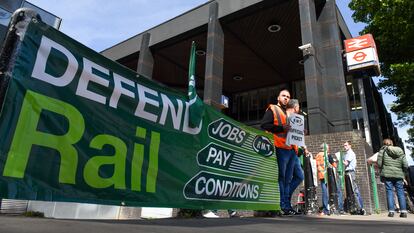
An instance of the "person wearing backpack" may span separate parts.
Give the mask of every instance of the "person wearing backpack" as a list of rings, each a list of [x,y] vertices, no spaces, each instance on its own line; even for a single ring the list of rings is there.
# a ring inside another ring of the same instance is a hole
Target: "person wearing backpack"
[[[404,182],[405,172],[408,168],[408,165],[405,154],[401,148],[393,145],[392,139],[383,139],[383,146],[378,153],[378,158],[377,162],[380,170],[380,175],[385,184],[388,204],[388,217],[394,217],[394,211],[395,213],[394,204],[394,189],[396,191],[400,208],[400,217],[407,218],[407,214],[406,201],[404,193]]]

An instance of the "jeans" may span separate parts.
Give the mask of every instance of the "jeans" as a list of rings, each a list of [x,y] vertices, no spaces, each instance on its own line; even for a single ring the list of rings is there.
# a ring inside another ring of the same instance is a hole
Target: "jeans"
[[[392,178],[385,178],[385,184],[387,197],[388,205],[388,210],[392,212],[395,210],[394,207],[394,188],[395,188],[397,195],[400,208],[401,211],[406,211],[406,203],[403,185],[403,181],[402,179]]]
[[[278,148],[276,148],[276,152],[278,165],[279,177],[278,176],[280,195],[280,205],[282,210],[287,210],[292,208],[289,197],[290,193],[290,183],[292,178],[293,170],[294,160],[297,156],[294,150],[289,150]]]
[[[344,210],[343,205],[343,198],[341,181],[339,175],[338,177],[337,184],[337,188],[338,204],[338,209],[339,211],[343,211]]]
[[[325,180],[323,179],[321,180],[320,181],[322,192],[322,197],[323,211],[326,215],[327,214],[329,213],[328,202],[328,192]]]
[[[304,179],[304,174],[299,157],[295,155],[293,163],[293,167],[292,169],[287,171],[287,176],[291,178],[289,186],[289,195],[288,200],[290,201],[294,192],[296,189]]]

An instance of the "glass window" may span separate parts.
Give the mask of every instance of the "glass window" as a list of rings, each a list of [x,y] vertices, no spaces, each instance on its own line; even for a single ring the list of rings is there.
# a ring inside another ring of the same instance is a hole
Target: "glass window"
[[[239,121],[252,126],[257,126],[260,122],[269,104],[277,104],[277,96],[280,89],[288,87],[284,84],[282,85],[269,87],[233,94],[232,99],[233,104],[229,107],[231,108],[229,112],[231,117]]]

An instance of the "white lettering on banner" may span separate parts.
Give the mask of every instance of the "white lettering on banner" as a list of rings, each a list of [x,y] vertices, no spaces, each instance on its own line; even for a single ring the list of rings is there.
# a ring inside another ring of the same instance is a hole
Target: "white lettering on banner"
[[[171,119],[172,117],[173,127],[178,130],[179,130],[181,124],[181,120],[183,111],[183,104],[181,100],[177,99],[178,110],[176,111],[175,112],[175,107],[171,100],[165,95],[161,93],[161,98],[164,106],[162,110],[161,116],[159,122],[162,125],[164,125],[167,117],[168,111],[168,109],[170,109]]]
[[[231,155],[231,153],[226,153],[226,151],[225,151],[211,147],[209,151],[209,153],[207,157],[206,162],[209,162],[211,158],[213,158],[215,159],[211,162],[214,164],[218,163],[221,166],[226,166],[227,162]]]
[[[77,96],[78,95],[97,102],[102,104],[106,104],[106,97],[98,94],[89,90],[88,91],[88,86],[89,82],[93,82],[101,85],[105,87],[109,87],[109,81],[95,74],[93,74],[93,69],[97,70],[109,76],[109,70],[85,58],[83,60],[83,70],[81,75],[79,81],[76,92]]]
[[[258,142],[257,147],[258,148],[264,150],[270,150],[270,146],[272,145],[261,142]]]
[[[117,108],[118,102],[120,98],[121,94],[134,98],[135,96],[134,92],[131,91],[122,87],[122,84],[125,84],[135,89],[135,85],[134,82],[119,75],[115,73],[113,74],[114,82],[114,89],[109,102],[109,106],[115,108]]]
[[[206,178],[204,177],[200,177],[195,184],[195,193],[199,195],[200,194],[201,194],[205,191],[205,187],[201,187],[201,190],[199,185],[201,182],[206,183]]]
[[[216,179],[212,178],[207,178],[202,176],[197,179],[195,183],[195,193],[198,195],[203,195],[221,197],[245,199],[257,199],[259,196],[259,192],[260,188],[259,185],[255,184],[244,183],[233,181]]]
[[[213,128],[212,131],[213,134],[217,135],[222,138],[226,138],[231,141],[235,141],[236,143],[240,143],[243,141],[244,137],[246,134],[246,132],[229,124],[226,124],[222,122],[221,121],[219,125],[217,128]]]
[[[57,43],[44,36],[43,35],[36,57],[36,59],[32,74],[32,77],[49,83],[56,86],[61,87],[68,85],[73,79],[76,73],[78,68],[78,64],[75,58],[71,52],[64,47]],[[49,56],[51,52],[52,48],[53,48],[64,54],[68,60],[68,64],[65,73],[58,77],[53,76],[47,73],[46,72],[46,64]]]
[[[197,127],[191,127],[189,124],[189,111],[190,103],[185,101],[185,107],[183,107],[183,101],[178,98],[171,99],[166,94],[142,85],[132,80],[126,78],[86,58],[81,57],[82,64],[79,64],[77,59],[68,49],[45,36],[42,36],[31,77],[50,84],[57,87],[64,87],[70,84],[74,80],[77,73],[81,74],[78,81],[75,94],[92,101],[117,109],[119,101],[122,95],[132,98],[136,103],[135,111],[131,109],[135,116],[164,126],[169,118],[174,129],[190,134],[197,135],[201,130],[203,121],[201,120]],[[67,64],[62,75],[59,76],[50,74],[46,72],[46,67],[53,62],[61,64],[63,68],[65,63],[51,55],[52,50],[59,52],[67,58]],[[112,91],[111,96],[105,96],[101,93],[94,92],[93,89],[88,88],[91,83],[97,84]],[[228,132],[229,137],[236,138],[237,133],[241,134],[237,130]],[[113,90],[110,84],[113,80]],[[83,69],[78,72],[79,67]],[[124,87],[130,87],[129,89]]]
[[[146,87],[139,84],[137,84],[138,90],[139,101],[135,112],[135,115],[151,121],[156,122],[157,120],[157,115],[151,113],[144,110],[145,106],[147,103],[156,107],[159,107],[159,102],[157,102],[157,101],[147,97],[146,94],[147,93],[156,97],[158,96],[158,95],[157,91],[151,89]]]

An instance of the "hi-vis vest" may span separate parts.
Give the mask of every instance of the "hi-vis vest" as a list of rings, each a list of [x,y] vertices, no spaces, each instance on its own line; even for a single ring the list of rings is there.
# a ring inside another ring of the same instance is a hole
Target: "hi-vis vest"
[[[270,109],[273,113],[274,124],[275,126],[279,126],[286,125],[287,117],[286,115],[280,107],[276,105],[269,105],[268,109]],[[275,147],[290,150],[290,149],[294,149],[297,153],[298,149],[297,146],[288,146],[286,145],[286,141],[287,131],[277,133],[273,133]]]

